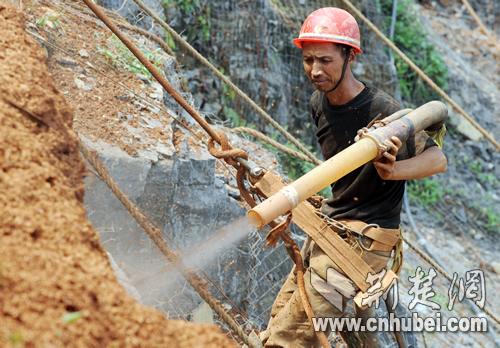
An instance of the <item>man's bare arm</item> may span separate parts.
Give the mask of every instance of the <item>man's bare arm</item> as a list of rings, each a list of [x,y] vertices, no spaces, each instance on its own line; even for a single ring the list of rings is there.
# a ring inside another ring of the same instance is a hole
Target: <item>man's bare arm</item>
[[[420,154],[412,158],[400,161],[396,161],[396,156],[397,152],[401,146],[401,141],[397,138],[393,136],[391,144],[387,144],[390,150],[386,152],[380,160],[372,162],[374,165],[380,177],[385,180],[403,180],[418,179],[430,176],[439,173],[445,172],[447,168],[447,160],[444,154],[440,148],[436,146],[430,147]]]

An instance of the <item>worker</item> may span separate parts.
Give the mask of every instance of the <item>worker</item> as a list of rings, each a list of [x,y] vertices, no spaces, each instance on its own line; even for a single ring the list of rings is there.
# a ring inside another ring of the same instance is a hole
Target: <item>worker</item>
[[[384,92],[357,79],[350,68],[357,55],[362,53],[359,28],[353,16],[340,8],[326,7],[312,12],[303,23],[298,37],[292,42],[302,50],[304,72],[316,89],[311,98],[312,121],[315,125],[317,138],[325,161],[352,144],[358,131],[375,120],[389,116],[400,109],[398,102]],[[440,148],[423,130],[404,142],[394,136],[385,144],[387,149],[379,159],[366,164],[342,178],[332,185],[332,197],[323,202],[322,211],[325,215],[342,223],[355,233],[347,233],[341,236],[376,273],[386,268],[394,256],[394,248],[401,247],[400,226],[400,215],[406,180],[423,178],[446,171],[447,160]],[[306,293],[316,317],[341,317],[345,315],[346,304],[360,290],[345,271],[341,269],[312,241],[304,251]],[[296,286],[295,276],[292,271],[274,302],[268,327],[261,335],[265,347],[316,347],[319,343],[305,312]],[[358,232],[368,229],[376,230],[397,240],[389,249],[375,247],[382,245],[367,237],[359,238]],[[362,347],[373,347],[384,346],[377,334],[357,333]],[[362,310],[357,308],[356,313],[362,318]]]

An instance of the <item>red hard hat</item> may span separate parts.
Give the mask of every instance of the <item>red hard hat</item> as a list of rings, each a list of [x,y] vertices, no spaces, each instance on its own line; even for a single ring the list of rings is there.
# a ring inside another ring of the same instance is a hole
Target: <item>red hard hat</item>
[[[354,49],[355,54],[362,53],[360,46],[360,33],[358,25],[354,17],[346,11],[335,7],[327,7],[316,10],[307,17],[302,26],[300,32],[299,37],[293,40],[294,44],[301,49],[303,42],[328,42],[347,45]]]

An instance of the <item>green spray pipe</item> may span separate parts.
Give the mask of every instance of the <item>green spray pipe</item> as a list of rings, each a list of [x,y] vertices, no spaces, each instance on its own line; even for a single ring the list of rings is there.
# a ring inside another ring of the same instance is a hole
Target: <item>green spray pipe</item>
[[[385,150],[384,142],[394,136],[404,142],[415,133],[442,122],[447,118],[447,107],[440,101],[431,101],[383,127],[369,129],[360,135],[360,139],[355,143],[313,169],[295,181],[279,191],[249,211],[248,215],[253,224],[260,228],[282,215],[290,211],[300,203],[366,163],[380,157]]]

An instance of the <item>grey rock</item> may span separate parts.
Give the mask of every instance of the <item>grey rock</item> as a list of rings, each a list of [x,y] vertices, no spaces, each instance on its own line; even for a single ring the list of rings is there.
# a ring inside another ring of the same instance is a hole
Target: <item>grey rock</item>
[[[78,65],[78,63],[74,60],[68,57],[61,57],[56,60],[58,64],[59,64],[66,67],[74,67]]]
[[[220,113],[222,109],[222,105],[216,102],[212,103],[206,103],[204,106],[202,110],[207,113],[216,115]]]
[[[131,0],[99,0],[100,5],[106,8],[117,11],[120,15],[126,18],[131,24],[136,25],[148,30],[157,35],[161,35],[163,31],[160,26],[155,23],[149,16],[143,14],[140,8]],[[146,6],[150,8],[156,14],[161,18],[165,19],[163,11],[162,0],[143,0]]]
[[[95,79],[87,77],[83,75],[79,75],[79,76],[74,78],[74,82],[77,87],[78,88],[82,90],[87,92],[92,91],[95,85]]]
[[[163,236],[173,250],[189,250],[210,238],[219,229],[235,219],[245,215],[245,210],[230,195],[223,181],[215,176],[215,161],[206,152],[197,154],[169,152],[170,158],[151,158],[149,152],[139,152],[139,157],[132,157],[115,147],[101,142],[93,142],[84,138],[86,145],[97,151],[112,175],[123,190],[153,222],[163,230]],[[142,302],[164,310],[172,317],[186,318],[186,313],[190,313],[200,306],[199,297],[167,263],[152,241],[142,230],[100,179],[90,174],[86,179],[86,191],[85,202],[90,220],[99,233],[104,245],[122,272],[121,278],[126,280],[126,286],[137,290]],[[260,234],[252,234],[234,247],[221,251],[212,263],[204,268],[208,276],[220,286],[238,307],[252,314],[254,310],[264,311],[254,301],[253,295],[258,288],[264,293],[257,296],[268,311],[279,285],[269,291],[268,280],[264,281],[247,273],[256,261],[255,255],[250,253],[249,245],[254,245],[256,237],[261,238]],[[284,250],[269,255],[265,264],[276,268],[276,264],[272,264],[273,259],[282,262]],[[290,263],[284,262],[282,276],[286,275]],[[277,276],[271,281],[276,284]],[[270,271],[261,268],[260,272]]]
[[[143,150],[139,150],[138,152],[138,156],[146,159],[149,160],[154,163],[158,161],[159,158],[157,152],[155,151]]]
[[[84,58],[88,58],[89,56],[89,55],[88,51],[84,49],[80,49],[78,53],[80,57]]]
[[[195,322],[201,323],[212,324],[214,323],[214,314],[212,310],[209,305],[205,302],[203,302],[193,311],[192,316],[192,321]]]
[[[166,144],[158,143],[155,149],[158,153],[159,154],[168,158],[172,156],[174,153],[174,151],[173,146],[167,146]]]
[[[226,187],[228,191],[229,196],[235,199],[239,200],[241,197],[239,190],[235,188],[231,187],[227,185]]]
[[[120,284],[124,287],[128,294],[136,300],[136,301],[141,302],[142,300],[140,295],[136,288],[132,285],[131,284],[130,280],[123,270],[122,270],[114,260],[111,254],[108,251],[107,255],[111,265],[113,269]]]

